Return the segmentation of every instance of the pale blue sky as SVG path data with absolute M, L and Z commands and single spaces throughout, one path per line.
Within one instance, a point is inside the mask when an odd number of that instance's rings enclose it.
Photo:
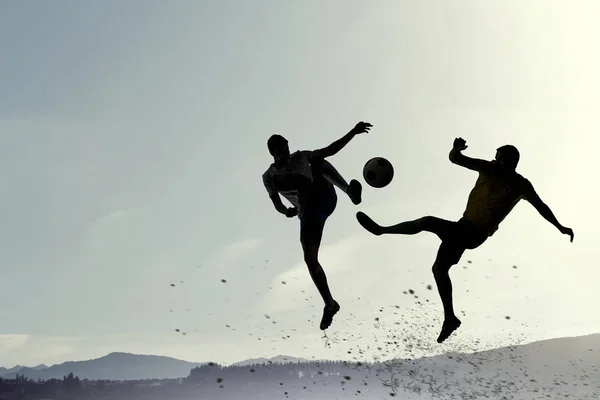
M 385 224 L 429 214 L 458 219 L 476 176 L 449 163 L 446 156 L 456 135 L 467 139 L 469 155 L 490 159 L 498 146 L 511 142 L 522 150 L 520 172 L 529 178 L 562 222 L 576 231 L 573 245 L 525 203 L 518 206 L 491 241 L 466 256 L 454 272 L 457 308 L 467 312 L 454 343 L 471 336 L 495 343 L 520 333 L 531 339 L 600 332 L 597 250 L 598 190 L 595 164 L 600 124 L 597 110 L 600 87 L 596 19 L 600 6 L 595 1 L 548 1 L 541 3 L 511 1 L 378 1 L 377 6 L 363 1 L 118 1 L 62 2 L 4 2 L 0 7 L 0 167 L 3 177 L 0 189 L 0 365 L 51 363 L 96 357 L 115 350 L 161 354 L 197 361 L 234 362 L 245 358 L 286 354 L 311 358 L 345 358 L 346 346 L 323 347 L 317 324 L 322 305 L 303 264 L 298 239 L 298 221 L 286 219 L 273 210 L 260 177 L 271 161 L 264 142 L 275 131 L 289 138 L 292 149 L 321 147 L 345 134 L 359 119 L 375 124 L 370 134 L 356 138 L 332 161 L 346 178 L 361 177 L 362 166 L 372 156 L 383 156 L 395 163 L 395 180 L 384 190 L 365 188 L 364 203 L 357 208 L 342 196 L 326 231 L 321 257 L 334 294 L 343 307 L 329 333 L 378 335 L 370 323 L 382 305 L 413 306 L 401 291 L 433 281 L 429 269 L 439 242 L 432 236 L 375 238 L 364 233 L 353 217 L 359 208 Z M 422 324 L 424 338 L 437 338 L 441 308 L 436 292 L 428 292 L 431 303 Z M 291 339 L 281 340 L 282 332 L 293 332 Z M 175 328 L 188 332 L 188 336 L 176 335 Z

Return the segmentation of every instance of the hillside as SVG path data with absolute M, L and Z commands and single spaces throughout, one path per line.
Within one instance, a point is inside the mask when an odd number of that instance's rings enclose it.
M 81 378 L 125 380 L 186 377 L 194 367 L 198 366 L 187 385 L 156 387 L 150 390 L 172 390 L 173 399 L 205 396 L 213 399 L 242 397 L 260 399 L 284 395 L 298 399 L 333 398 L 348 398 L 368 394 L 368 398 L 402 393 L 402 399 L 443 398 L 489 398 L 496 399 L 575 398 L 579 400 L 600 398 L 600 334 L 577 337 L 553 339 L 468 354 L 452 353 L 412 360 L 392 360 L 382 363 L 359 365 L 347 365 L 343 362 L 311 361 L 285 356 L 252 359 L 225 366 L 191 363 L 167 357 L 121 353 L 113 353 L 98 359 L 65 363 L 38 370 L 29 369 L 20 371 L 33 379 L 61 378 L 71 372 Z M 115 388 L 115 399 L 119 388 Z

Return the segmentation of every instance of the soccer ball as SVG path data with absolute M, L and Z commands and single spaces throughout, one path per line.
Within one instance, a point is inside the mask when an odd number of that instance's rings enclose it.
M 363 170 L 363 176 L 366 182 L 371 186 L 375 188 L 382 188 L 388 185 L 392 181 L 394 174 L 394 170 L 392 164 L 386 159 L 382 157 L 374 157 L 365 163 Z

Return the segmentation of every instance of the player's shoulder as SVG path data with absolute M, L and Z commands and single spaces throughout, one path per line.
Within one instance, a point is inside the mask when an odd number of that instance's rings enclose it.
M 527 178 L 520 174 L 516 172 L 515 171 L 515 176 L 519 183 L 526 185 L 531 185 L 531 182 Z
M 263 172 L 262 177 L 263 179 L 268 178 L 272 176 L 274 172 L 274 165 L 273 163 Z
M 478 171 L 480 175 L 486 176 L 490 178 L 494 178 L 500 176 L 501 176 L 501 171 L 499 167 L 493 162 L 489 160 L 482 159 L 478 159 L 470 158 L 471 162 L 474 168 Z
M 521 193 L 525 194 L 532 193 L 530 192 L 534 190 L 533 184 L 530 182 L 531 181 L 519 173 L 515 173 L 515 180 Z
M 304 158 L 309 157 L 312 152 L 308 150 L 297 150 L 292 153 L 291 153 L 290 157 L 297 158 Z
M 295 165 L 301 164 L 304 163 L 309 163 L 312 159 L 312 154 L 313 152 L 309 150 L 298 150 L 290 154 L 290 161 Z
M 493 162 L 489 162 L 489 167 L 492 172 L 499 178 L 508 182 L 519 185 L 524 184 L 529 181 L 525 177 L 514 170 L 508 169 L 501 165 L 499 165 Z

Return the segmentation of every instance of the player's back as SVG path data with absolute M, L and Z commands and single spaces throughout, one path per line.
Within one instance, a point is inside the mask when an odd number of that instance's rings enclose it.
M 529 181 L 515 171 L 508 170 L 500 166 L 490 163 L 488 171 L 484 172 L 480 172 L 477 180 L 469 196 L 466 208 L 462 216 L 475 225 L 487 231 L 491 234 L 497 230 L 499 225 L 519 202 L 523 197 L 526 185 L 530 185 Z

